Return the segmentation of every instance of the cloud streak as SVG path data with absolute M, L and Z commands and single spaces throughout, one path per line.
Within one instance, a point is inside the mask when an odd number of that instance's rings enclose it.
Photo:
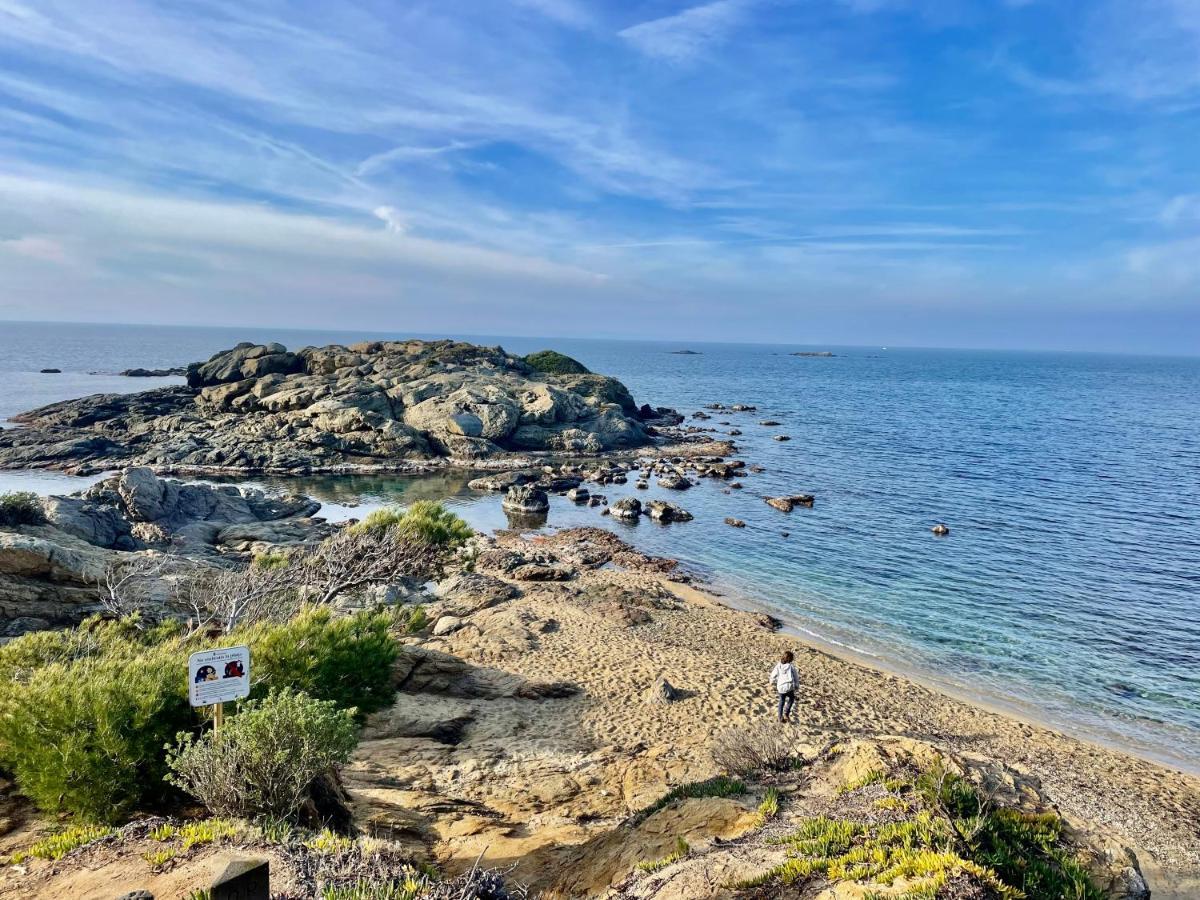
M 136 318 L 288 316 L 316 325 L 355 317 L 376 324 L 383 310 L 435 330 L 466 318 L 504 330 L 504 308 L 517 309 L 530 330 L 578 328 L 578 304 L 603 300 L 613 326 L 633 335 L 738 297 L 748 336 L 775 336 L 813 304 L 842 310 L 849 324 L 886 306 L 899 311 L 935 300 L 946 313 L 1036 304 L 1182 308 L 1200 287 L 1188 256 L 1200 231 L 1195 194 L 1200 165 L 1191 149 L 1200 114 L 1200 19 L 1186 0 L 1153 0 L 1154 16 L 1141 16 L 1133 0 L 1102 0 L 1082 15 L 1068 0 L 976 5 L 948 20 L 939 2 L 858 0 L 795 5 L 767 0 L 656 0 L 633 7 L 576 0 L 394 4 L 352 0 L 320 8 L 278 0 L 111 0 L 0 0 L 0 254 L 6 277 L 0 317 Z
M 689 62 L 726 38 L 742 22 L 748 11 L 749 0 L 714 0 L 712 2 L 690 7 L 672 15 L 642 22 L 621 30 L 619 35 L 644 54 L 673 63 Z

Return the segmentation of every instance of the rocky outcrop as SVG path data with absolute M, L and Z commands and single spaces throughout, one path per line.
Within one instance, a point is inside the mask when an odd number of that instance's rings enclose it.
M 0 639 L 12 638 L 26 632 L 73 625 L 98 608 L 97 582 L 102 578 L 110 555 L 50 526 L 24 526 L 18 531 L 0 531 Z
M 133 468 L 96 484 L 76 496 L 49 496 L 42 501 L 45 523 L 0 531 L 0 640 L 33 630 L 74 625 L 97 609 L 107 573 L 132 565 L 156 570 L 155 578 L 178 577 L 168 572 L 172 559 L 182 566 L 222 554 L 259 551 L 270 545 L 307 543 L 324 536 L 330 530 L 323 520 L 311 518 L 320 505 L 309 498 L 296 496 L 271 497 L 256 489 L 182 483 L 157 477 L 146 468 Z
M 325 531 L 321 522 L 311 519 L 321 504 L 302 496 L 270 496 L 259 490 L 228 485 L 187 484 L 155 476 L 148 468 L 134 467 L 98 483 L 78 495 L 48 497 L 43 503 L 46 519 L 54 527 L 98 547 L 121 550 L 169 546 L 189 552 L 202 551 L 213 545 L 299 543 L 321 535 Z
M 177 367 L 154 369 L 150 369 L 138 367 L 121 371 L 117 374 L 124 377 L 173 377 L 186 376 L 188 372 L 188 367 Z
M 638 406 L 620 381 L 592 373 L 565 357 L 534 365 L 502 350 L 449 341 L 426 342 L 414 340 L 338 345 L 289 351 L 280 344 L 241 344 L 187 370 L 187 384 L 127 395 L 97 395 L 47 406 L 13 418 L 26 427 L 0 431 L 0 468 L 55 468 L 88 473 L 131 464 L 178 472 L 334 472 L 414 468 L 437 458 L 466 462 L 528 451 L 596 453 L 648 444 L 652 427 L 674 419 L 673 411 Z

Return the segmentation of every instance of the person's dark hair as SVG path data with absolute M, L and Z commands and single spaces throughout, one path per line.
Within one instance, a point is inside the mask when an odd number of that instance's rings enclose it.
M 794 655 L 792 651 L 785 651 L 782 657 L 781 662 L 785 664 L 792 663 L 794 659 Z

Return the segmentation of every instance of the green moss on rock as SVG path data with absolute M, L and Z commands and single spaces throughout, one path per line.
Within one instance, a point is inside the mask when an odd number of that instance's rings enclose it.
M 561 353 L 551 350 L 545 350 L 530 354 L 524 357 L 524 361 L 535 370 L 548 374 L 565 375 L 582 375 L 591 374 L 590 370 L 574 359 Z

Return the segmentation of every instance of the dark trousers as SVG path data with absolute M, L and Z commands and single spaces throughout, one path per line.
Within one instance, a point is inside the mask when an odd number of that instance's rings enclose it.
M 795 690 L 778 695 L 778 713 L 780 721 L 782 721 L 791 714 L 796 698 Z

